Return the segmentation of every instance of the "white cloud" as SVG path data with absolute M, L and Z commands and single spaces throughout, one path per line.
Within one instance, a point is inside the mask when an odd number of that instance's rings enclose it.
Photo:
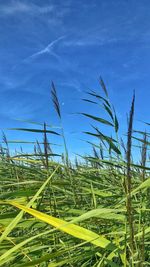
M 29 11 L 30 7 L 29 9 L 29 6 L 23 3 L 17 2 L 12 2 L 11 4 L 7 5 L 3 5 L 0 7 L 1 9 L 1 14 L 4 14 L 9 15 L 13 14 L 17 12 L 25 12 Z
M 116 38 L 112 38 L 106 37 L 108 38 L 103 37 L 99 38 L 94 37 L 90 38 L 89 39 L 85 37 L 85 38 L 73 40 L 67 41 L 64 42 L 65 47 L 66 46 L 80 46 L 78 47 L 89 46 L 98 45 L 102 46 L 106 44 L 113 43 L 115 43 L 119 40 Z
M 70 87 L 74 88 L 77 92 L 81 93 L 82 92 L 80 84 L 77 80 L 73 80 L 73 79 L 70 81 L 64 81 L 59 83 L 59 85 L 64 87 L 67 86 L 65 87 Z
M 14 15 L 18 13 L 38 14 L 44 14 L 53 11 L 54 8 L 53 5 L 44 6 L 40 6 L 30 3 L 24 3 L 20 1 L 16 1 L 14 0 L 9 3 L 10 4 L 0 5 L 0 15 Z

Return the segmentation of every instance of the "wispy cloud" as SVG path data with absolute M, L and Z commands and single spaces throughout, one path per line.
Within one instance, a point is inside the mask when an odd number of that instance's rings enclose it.
M 59 82 L 59 85 L 65 87 L 69 87 L 74 88 L 77 92 L 81 93 L 82 92 L 81 85 L 77 80 L 71 79 L 73 80 L 69 81 Z
M 1 106 L 0 115 L 4 115 L 12 119 L 18 116 L 24 117 L 29 116 L 35 114 L 35 112 L 42 107 L 45 101 L 45 97 L 42 93 L 32 92 L 24 90 L 14 89 L 12 95 L 12 90 L 6 90 L 3 92 L 1 92 L 1 98 L 2 98 L 4 103 Z M 38 100 L 40 96 L 41 103 L 38 103 Z M 7 100 L 7 105 L 5 105 L 5 104 Z M 34 100 L 34 104 L 33 106 L 33 102 Z
M 77 39 L 68 41 L 65 42 L 64 45 L 69 47 L 70 46 L 77 46 L 81 47 L 86 46 L 93 46 L 95 45 L 102 46 L 106 44 L 113 43 L 115 43 L 119 40 L 116 38 L 110 38 L 106 37 L 108 38 L 103 37 L 99 38 L 95 38 L 93 35 L 91 38 L 86 38 L 86 37 L 81 39 Z
M 43 6 L 39 6 L 32 3 L 26 3 L 22 1 L 17 1 L 13 0 L 8 3 L 1 5 L 0 6 L 0 11 L 1 9 L 0 15 L 16 15 L 18 13 L 28 13 L 28 15 L 31 14 L 42 14 L 47 13 L 53 11 L 54 8 L 53 5 Z

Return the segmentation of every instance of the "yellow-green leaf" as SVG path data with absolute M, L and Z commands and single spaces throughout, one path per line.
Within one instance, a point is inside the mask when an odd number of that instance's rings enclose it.
M 69 223 L 65 221 L 43 213 L 25 206 L 19 204 L 15 202 L 8 202 L 12 205 L 32 215 L 38 219 L 43 221 L 57 228 L 62 231 L 67 233 L 75 237 L 89 242 L 99 247 L 106 248 L 110 243 L 110 241 L 105 238 L 104 237 L 97 234 L 96 233 L 84 228 L 79 226 L 72 223 Z

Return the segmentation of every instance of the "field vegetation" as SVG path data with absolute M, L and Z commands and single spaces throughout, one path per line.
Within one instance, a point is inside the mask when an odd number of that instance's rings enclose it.
M 1 184 L 0 209 L 0 266 L 23 267 L 31 266 L 42 267 L 71 266 L 76 267 L 86 267 L 90 266 L 97 267 L 110 266 L 114 267 L 127 266 L 150 266 L 150 260 L 150 223 L 150 192 L 149 141 L 150 133 L 134 130 L 134 116 L 135 94 L 132 100 L 128 118 L 126 135 L 121 137 L 119 131 L 119 122 L 114 108 L 111 102 L 104 81 L 100 79 L 101 90 L 87 92 L 86 96 L 83 100 L 89 105 L 99 105 L 100 111 L 98 115 L 84 113 L 78 114 L 88 120 L 91 125 L 91 130 L 84 133 L 88 138 L 88 144 L 92 149 L 91 155 L 77 155 L 75 162 L 70 161 L 65 134 L 62 123 L 62 116 L 54 82 L 51 87 L 51 97 L 60 122 L 60 128 L 56 129 L 51 128 L 47 123 L 35 123 L 34 127 L 11 129 L 26 132 L 41 133 L 43 140 L 34 142 L 33 153 L 27 153 L 22 150 L 12 155 L 9 146 L 9 142 L 4 133 L 0 153 L 0 180 Z M 64 150 L 63 155 L 55 152 L 50 142 L 52 134 L 62 139 Z M 140 150 L 140 159 L 134 161 L 133 152 L 136 148 Z M 101 130 L 105 126 L 111 131 L 110 136 Z M 14 143 L 24 143 L 17 139 Z M 97 140 L 96 143 L 90 140 Z

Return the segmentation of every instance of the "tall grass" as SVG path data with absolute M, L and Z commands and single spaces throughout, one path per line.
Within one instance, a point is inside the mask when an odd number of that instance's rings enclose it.
M 100 78 L 102 93 L 91 91 L 87 92 L 87 96 L 83 100 L 89 105 L 96 105 L 103 110 L 103 116 L 82 112 L 79 116 L 83 116 L 91 123 L 91 129 L 84 133 L 90 138 L 86 143 L 92 147 L 91 155 L 81 155 L 76 158 L 74 163 L 70 161 L 63 127 L 62 116 L 56 89 L 53 82 L 51 89 L 52 100 L 60 122 L 60 127 L 55 131 L 46 123 L 42 124 L 34 123 L 38 128 L 16 128 L 10 129 L 26 132 L 34 132 L 42 135 L 43 141 L 29 141 L 33 146 L 33 153 L 27 153 L 22 150 L 12 155 L 9 144 L 14 142 L 3 135 L 0 151 L 0 177 L 1 181 L 0 220 L 0 266 L 12 266 L 17 267 L 34 266 L 38 267 L 71 266 L 78 267 L 93 266 L 97 267 L 110 266 L 114 267 L 125 266 L 149 266 L 150 259 L 149 246 L 150 222 L 149 209 L 150 200 L 149 155 L 149 139 L 150 133 L 134 130 L 133 126 L 134 114 L 135 96 L 133 96 L 127 129 L 127 146 L 124 139 L 119 132 L 119 122 L 114 108 L 110 100 L 104 81 Z M 49 142 L 52 134 L 63 140 L 64 148 L 64 156 L 54 152 L 53 144 Z M 133 161 L 132 152 L 137 146 L 141 152 L 141 158 L 138 163 Z M 29 143 L 21 140 L 15 140 L 14 143 Z M 100 129 L 108 127 L 109 131 L 104 132 Z M 91 142 L 90 137 L 97 139 L 97 142 Z M 111 131 L 110 135 L 106 134 Z

